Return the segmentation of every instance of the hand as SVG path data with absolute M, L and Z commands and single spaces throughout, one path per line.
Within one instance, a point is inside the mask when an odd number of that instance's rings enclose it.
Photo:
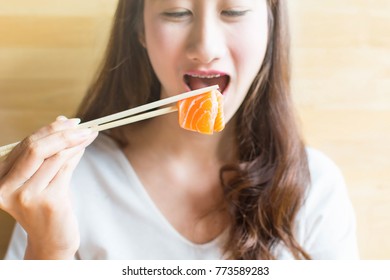
M 72 206 L 69 185 L 72 174 L 85 149 L 96 138 L 97 133 L 87 129 L 75 129 L 80 120 L 76 119 L 68 119 L 59 116 L 56 121 L 48 126 L 42 128 L 19 144 L 0 165 L 0 208 L 12 215 L 28 234 L 28 240 L 25 258 L 30 259 L 68 259 L 73 257 L 79 246 L 80 238 L 77 221 Z

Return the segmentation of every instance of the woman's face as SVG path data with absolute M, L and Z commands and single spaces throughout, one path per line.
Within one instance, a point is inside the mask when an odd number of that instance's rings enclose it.
M 230 120 L 243 101 L 250 86 L 259 71 L 265 55 L 268 36 L 267 0 L 144 0 L 144 33 L 141 37 L 141 41 L 147 50 L 153 67 L 162 87 L 161 97 L 163 98 L 191 90 L 211 85 L 218 84 L 225 98 L 224 106 L 226 120 Z

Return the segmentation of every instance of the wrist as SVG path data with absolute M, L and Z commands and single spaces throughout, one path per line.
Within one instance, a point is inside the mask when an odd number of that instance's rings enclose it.
M 48 246 L 43 245 L 45 244 L 39 244 L 35 245 L 35 244 L 29 241 L 28 242 L 24 258 L 26 260 L 70 260 L 74 259 L 74 257 L 77 251 L 77 248 L 65 248 L 61 249 L 55 248 L 51 248 Z

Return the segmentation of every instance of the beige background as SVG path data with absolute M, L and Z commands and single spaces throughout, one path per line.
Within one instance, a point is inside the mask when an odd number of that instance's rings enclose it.
M 290 0 L 293 41 L 293 85 L 294 95 L 305 135 L 308 144 L 324 151 L 339 165 L 345 176 L 357 216 L 359 245 L 362 259 L 390 259 L 390 146 L 390 35 L 390 0 L 315 0 Z M 73 0 L 63 1 L 41 0 L 0 0 L 0 146 L 19 140 L 37 128 L 49 122 L 60 114 L 71 115 L 82 97 L 98 63 L 103 49 L 116 0 Z M 0 259 L 7 246 L 13 222 L 11 218 L 0 211 Z

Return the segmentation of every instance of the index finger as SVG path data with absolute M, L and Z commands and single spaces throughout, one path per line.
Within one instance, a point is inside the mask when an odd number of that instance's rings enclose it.
M 95 133 L 89 129 L 74 129 L 61 130 L 38 139 L 31 137 L 28 138 L 22 142 L 15 153 L 13 161 L 9 166 L 4 178 L 5 187 L 9 189 L 14 189 L 20 186 L 35 174 L 46 159 L 70 147 L 75 147 L 83 142 L 88 138 L 93 136 L 96 137 Z
M 16 158 L 20 155 L 21 149 L 23 142 L 30 141 L 34 141 L 39 139 L 51 133 L 55 133 L 55 132 L 69 128 L 76 127 L 80 123 L 80 119 L 76 118 L 72 119 L 68 119 L 63 116 L 58 116 L 55 121 L 50 124 L 46 126 L 41 128 L 25 139 L 17 144 L 9 153 L 4 155 L 0 157 L 0 161 L 7 161 L 7 166 L 11 166 L 15 162 Z M 3 174 L 9 170 L 3 170 Z M 2 174 L 0 173 L 0 179 Z

